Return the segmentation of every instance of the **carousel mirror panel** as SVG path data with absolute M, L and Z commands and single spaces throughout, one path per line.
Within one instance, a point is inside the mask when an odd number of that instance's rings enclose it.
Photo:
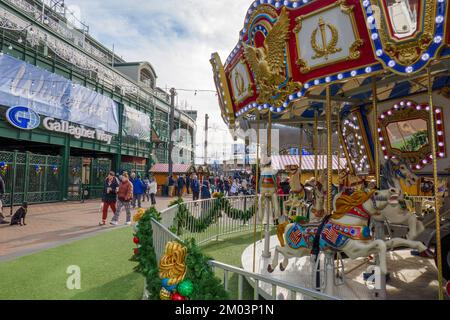
M 432 162 L 431 146 L 429 133 L 431 129 L 429 118 L 429 108 L 428 104 L 418 104 L 412 101 L 404 100 L 397 104 L 390 109 L 381 114 L 378 120 L 378 129 L 382 151 L 386 160 L 392 158 L 402 158 L 407 160 L 413 168 L 419 170 Z M 437 146 L 437 154 L 439 158 L 444 158 L 446 155 L 443 113 L 441 108 L 437 107 L 435 109 Z
M 374 166 L 371 145 L 370 147 L 368 136 L 367 128 L 369 128 L 367 121 L 367 117 L 358 109 L 353 110 L 342 118 L 341 122 L 341 131 L 343 142 L 343 146 L 347 156 L 356 175 L 367 175 L 374 172 Z

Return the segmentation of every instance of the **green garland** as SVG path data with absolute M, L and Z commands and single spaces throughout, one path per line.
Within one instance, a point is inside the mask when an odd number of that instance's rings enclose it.
M 135 271 L 141 273 L 146 278 L 147 288 L 149 293 L 150 299 L 154 299 L 159 298 L 159 293 L 161 286 L 161 281 L 159 278 L 159 268 L 153 244 L 153 231 L 151 222 L 152 218 L 158 221 L 162 221 L 159 212 L 154 208 L 149 208 L 138 222 L 135 236 L 139 241 L 139 245 L 138 249 L 135 253 L 133 260 L 137 261 L 138 265 L 136 266 Z
M 229 299 L 228 293 L 225 291 L 221 282 L 215 275 L 213 270 L 208 262 L 213 259 L 204 255 L 196 244 L 194 238 L 180 243 L 187 247 L 187 254 L 186 263 L 187 271 L 185 280 L 190 280 L 194 285 L 194 289 L 190 297 L 191 300 L 224 300 Z M 138 249 L 132 259 L 138 262 L 135 271 L 143 274 L 146 279 L 147 287 L 150 299 L 155 300 L 159 300 L 162 280 L 159 277 L 159 268 L 153 244 L 153 233 L 151 221 L 153 217 L 156 221 L 162 220 L 159 213 L 156 209 L 152 208 L 146 211 L 139 221 L 136 228 L 135 239 L 138 243 Z
M 178 205 L 178 210 L 171 228 L 170 229 L 179 236 L 182 235 L 182 230 L 187 230 L 192 233 L 199 233 L 203 232 L 213 224 L 217 222 L 218 219 L 222 217 L 222 212 L 226 214 L 230 219 L 242 221 L 246 223 L 254 216 L 255 210 L 255 203 L 248 209 L 244 210 L 234 209 L 228 199 L 223 196 L 223 194 L 221 194 L 213 200 L 213 205 L 199 218 L 195 218 L 189 211 L 184 201 L 180 198 L 172 202 L 169 206 Z

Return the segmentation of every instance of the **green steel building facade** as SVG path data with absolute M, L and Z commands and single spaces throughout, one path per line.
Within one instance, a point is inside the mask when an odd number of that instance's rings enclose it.
M 0 5 L 0 70 L 19 70 L 0 74 L 0 172 L 6 183 L 7 193 L 4 197 L 4 204 L 37 203 L 96 198 L 100 196 L 103 181 L 109 170 L 135 172 L 146 175 L 154 162 L 168 163 L 170 98 L 167 93 L 156 87 L 156 74 L 152 66 L 146 62 L 128 63 L 95 40 L 84 30 L 71 27 L 67 22 L 63 13 L 44 5 L 40 1 L 26 0 L 1 0 Z M 95 101 L 114 105 L 112 114 L 115 124 L 114 132 L 105 132 L 109 139 L 100 139 L 97 132 L 104 133 L 95 124 L 86 126 L 84 122 L 74 123 L 68 120 L 67 125 L 92 131 L 94 135 L 81 137 L 55 127 L 54 123 L 61 123 L 65 120 L 51 114 L 51 108 L 46 108 L 35 94 L 43 94 L 48 86 L 48 95 L 54 95 L 61 83 L 65 83 L 72 105 L 82 106 L 76 112 L 83 114 L 86 105 L 90 113 Z M 41 124 L 29 131 L 14 126 L 8 117 L 10 109 L 22 104 L 25 100 L 33 110 L 41 108 L 45 114 L 38 113 Z M 194 163 L 195 138 L 177 145 L 174 163 Z M 176 108 L 174 128 L 188 131 L 191 136 L 195 137 L 196 127 L 195 120 Z M 13 82 L 22 69 L 30 74 L 22 73 L 20 81 Z M 67 83 L 73 87 L 69 91 Z M 88 117 L 82 121 L 93 120 Z M 53 100 L 52 96 L 45 99 Z

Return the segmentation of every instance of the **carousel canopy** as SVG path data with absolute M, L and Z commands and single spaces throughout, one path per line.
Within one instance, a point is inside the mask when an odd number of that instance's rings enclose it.
M 428 66 L 432 67 L 435 88 L 448 86 L 448 67 L 446 63 L 436 64 L 450 56 L 450 38 L 447 1 L 433 0 L 314 0 L 292 1 L 256 0 L 251 5 L 244 20 L 244 26 L 239 35 L 239 41 L 223 65 L 218 54 L 213 54 L 211 59 L 223 120 L 232 127 L 237 119 L 258 111 L 263 115 L 271 112 L 275 117 L 283 115 L 288 109 L 293 112 L 292 116 L 311 118 L 316 110 L 322 114 L 325 99 L 324 88 L 330 86 L 333 101 L 354 106 L 368 104 L 371 100 L 371 82 L 375 80 L 380 89 L 378 93 L 380 101 L 417 92 L 423 89 L 424 71 Z

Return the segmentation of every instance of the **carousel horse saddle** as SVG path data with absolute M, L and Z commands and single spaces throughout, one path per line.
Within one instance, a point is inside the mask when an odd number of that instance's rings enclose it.
M 372 240 L 370 228 L 366 226 L 349 226 L 330 221 L 325 220 L 316 224 L 306 224 L 296 223 L 290 227 L 286 234 L 286 241 L 289 247 L 293 249 L 298 249 L 302 247 L 310 248 L 314 251 L 313 254 L 318 250 L 333 249 L 339 249 L 345 245 L 350 240 Z

